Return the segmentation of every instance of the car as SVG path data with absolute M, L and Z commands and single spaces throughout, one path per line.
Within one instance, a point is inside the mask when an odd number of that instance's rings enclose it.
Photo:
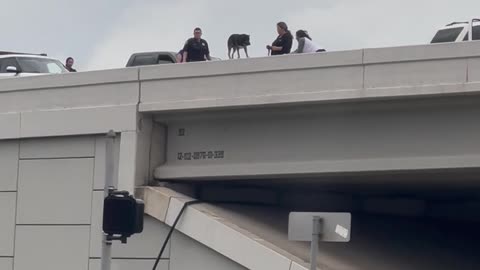
M 48 57 L 46 54 L 33 54 L 9 52 L 0 52 L 0 78 L 32 76 L 46 74 L 53 74 L 68 73 L 68 71 L 60 61 L 56 59 Z
M 178 53 L 167 51 L 158 51 L 156 52 L 146 52 L 136 53 L 132 54 L 127 63 L 126 67 L 144 66 L 149 65 L 170 64 L 177 63 L 176 57 Z M 221 58 L 211 57 L 212 61 L 217 61 Z
M 430 43 L 460 42 L 469 41 L 480 40 L 480 19 L 473 19 L 467 22 L 454 22 L 447 25 L 441 28 L 436 34 Z

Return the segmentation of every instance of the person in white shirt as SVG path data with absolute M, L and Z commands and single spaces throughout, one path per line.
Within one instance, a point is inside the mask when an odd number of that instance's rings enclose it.
M 299 53 L 297 54 L 304 53 L 308 53 L 323 52 L 327 51 L 325 49 L 313 42 L 311 38 L 306 30 L 298 30 L 296 33 L 296 38 L 298 42 L 298 48 L 292 53 Z

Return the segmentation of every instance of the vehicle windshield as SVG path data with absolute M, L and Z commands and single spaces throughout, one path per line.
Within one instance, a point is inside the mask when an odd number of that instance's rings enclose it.
M 480 40 L 480 25 L 477 25 L 473 27 L 473 40 Z
M 462 32 L 463 28 L 464 27 L 456 27 L 458 28 L 454 28 L 444 29 L 437 32 L 437 33 L 431 42 L 432 43 L 438 43 L 451 42 L 455 42 L 461 32 Z
M 22 72 L 27 73 L 35 73 L 56 74 L 69 72 L 65 68 L 60 61 L 52 59 L 45 58 L 25 57 L 18 57 L 17 59 Z

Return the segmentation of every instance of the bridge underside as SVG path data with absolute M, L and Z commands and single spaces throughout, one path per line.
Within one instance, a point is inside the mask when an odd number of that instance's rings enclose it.
M 480 97 L 467 95 L 454 97 L 389 100 L 316 104 L 265 108 L 162 113 L 154 115 L 160 134 L 166 134 L 166 162 L 154 170 L 157 182 L 199 199 L 211 202 L 210 209 L 214 216 L 221 217 L 307 263 L 310 249 L 307 244 L 289 242 L 287 238 L 288 212 L 293 211 L 347 211 L 353 213 L 352 242 L 345 245 L 325 244 L 321 246 L 319 265 L 323 269 L 361 270 L 366 269 L 473 269 L 480 266 L 480 261 L 473 251 L 479 248 L 480 236 L 473 228 L 480 226 L 480 143 L 480 126 L 476 124 L 480 116 Z M 217 150 L 223 153 L 216 157 Z
M 184 113 L 155 115 L 155 119 L 166 136 L 153 137 L 158 141 L 167 140 L 166 162 L 155 170 L 155 178 L 162 180 L 189 180 L 288 178 L 310 178 L 327 179 L 339 174 L 339 179 L 351 179 L 370 174 L 399 175 L 425 171 L 428 177 L 430 171 L 460 171 L 461 178 L 474 177 L 468 172 L 480 168 L 480 127 L 477 123 L 480 116 L 480 99 L 477 95 L 446 98 L 431 98 L 397 101 L 376 101 L 355 103 L 325 104 L 290 107 Z M 436 174 L 432 177 L 442 178 L 442 174 Z

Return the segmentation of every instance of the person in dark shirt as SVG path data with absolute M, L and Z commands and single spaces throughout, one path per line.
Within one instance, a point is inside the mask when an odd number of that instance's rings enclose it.
M 197 62 L 202 61 L 211 60 L 208 44 L 205 40 L 201 38 L 202 36 L 202 30 L 199 28 L 194 28 L 194 37 L 187 40 L 183 49 L 183 56 L 182 63 L 189 62 Z
M 66 60 L 65 66 L 68 71 L 71 72 L 77 72 L 77 70 L 73 68 L 74 60 L 72 57 L 68 57 Z
M 273 45 L 267 45 L 267 50 L 271 51 L 271 55 L 278 55 L 289 54 L 291 51 L 293 40 L 293 36 L 289 30 L 287 24 L 284 22 L 280 22 L 278 23 L 277 24 L 277 31 L 279 36 L 277 38 L 272 44 Z

